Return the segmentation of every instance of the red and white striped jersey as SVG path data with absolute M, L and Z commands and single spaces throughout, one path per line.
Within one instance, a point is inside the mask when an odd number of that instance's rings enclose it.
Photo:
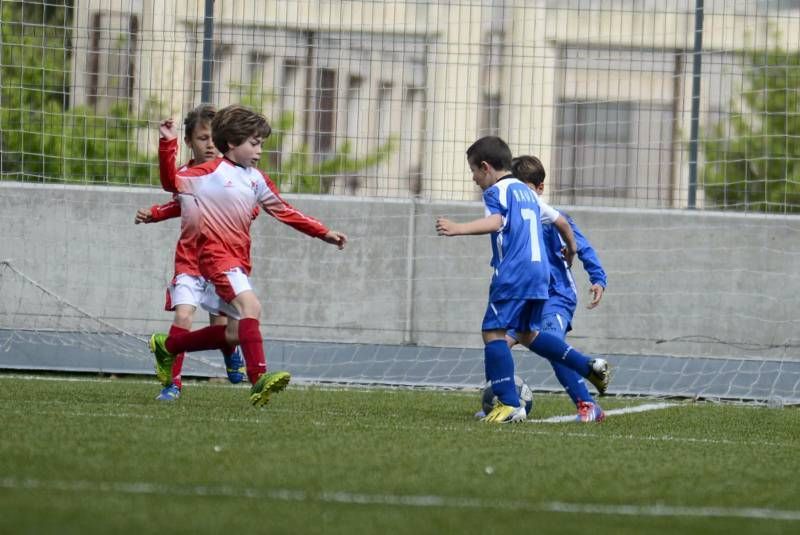
M 199 231 L 197 242 L 200 274 L 207 278 L 238 266 L 249 275 L 251 268 L 250 248 L 251 244 L 250 229 L 254 210 L 260 205 L 266 213 L 302 232 L 313 237 L 321 238 L 328 232 L 328 228 L 317 220 L 305 215 L 282 199 L 276 187 L 269 177 L 256 168 L 246 168 L 224 158 L 179 171 L 173 184 L 164 184 L 166 190 L 176 192 L 180 195 L 182 212 L 188 208 L 192 214 L 198 214 L 198 220 L 189 219 L 190 229 Z

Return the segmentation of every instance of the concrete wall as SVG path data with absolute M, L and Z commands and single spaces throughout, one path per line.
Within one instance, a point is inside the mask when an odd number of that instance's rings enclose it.
M 762 357 L 800 359 L 800 279 L 795 264 L 800 255 L 800 218 L 732 215 L 679 211 L 647 211 L 574 208 L 569 210 L 596 247 L 609 275 L 609 288 L 600 308 L 587 312 L 582 303 L 575 318 L 574 346 L 590 352 L 620 354 Z M 490 247 L 486 237 L 443 238 L 435 236 L 434 219 L 439 214 L 462 220 L 483 215 L 480 203 L 438 203 L 307 196 L 287 196 L 299 209 L 350 235 L 350 243 L 344 252 L 302 235 L 266 216 L 259 217 L 253 228 L 253 280 L 264 307 L 262 330 L 267 338 L 303 340 L 466 347 L 480 347 L 479 329 L 488 288 Z M 139 334 L 168 328 L 170 315 L 162 310 L 164 290 L 172 275 L 172 256 L 179 221 L 134 226 L 135 208 L 169 200 L 167 193 L 149 189 L 77 187 L 0 183 L 0 260 L 10 260 L 15 267 L 68 302 L 120 328 Z M 0 281 L 0 327 L 58 329 L 71 309 L 48 297 L 11 299 L 9 281 Z M 576 269 L 582 299 L 586 294 L 586 276 Z

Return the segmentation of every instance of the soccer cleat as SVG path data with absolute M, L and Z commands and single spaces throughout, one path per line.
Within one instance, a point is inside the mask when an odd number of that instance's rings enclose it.
M 246 370 L 244 360 L 238 348 L 236 348 L 229 356 L 225 356 L 224 359 L 226 367 L 226 373 L 230 383 L 235 384 L 241 383 L 245 379 Z
M 604 395 L 609 385 L 610 378 L 609 367 L 607 361 L 603 359 L 598 358 L 590 360 L 590 371 L 587 378 L 596 388 L 600 395 Z
M 172 365 L 176 357 L 166 349 L 165 344 L 168 335 L 164 333 L 154 333 L 149 340 L 149 347 L 155 358 L 155 369 L 158 380 L 163 386 L 168 387 L 172 381 Z
M 173 401 L 177 400 L 180 396 L 180 388 L 173 384 L 169 384 L 171 385 L 166 386 L 155 399 L 162 401 Z
M 593 422 L 591 421 L 602 422 L 605 418 L 605 414 L 599 405 L 595 404 L 595 403 L 579 401 L 578 404 L 578 414 L 575 421 L 582 422 Z
M 271 394 L 284 390 L 289 383 L 291 378 L 290 373 L 281 371 L 280 372 L 264 373 L 251 388 L 250 402 L 255 406 L 265 406 L 269 401 Z
M 509 423 L 522 421 L 526 419 L 527 415 L 524 406 L 515 407 L 504 404 L 498 400 L 494 408 L 481 421 L 492 423 Z

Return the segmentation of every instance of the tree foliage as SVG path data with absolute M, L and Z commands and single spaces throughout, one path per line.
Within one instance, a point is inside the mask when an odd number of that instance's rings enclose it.
M 314 153 L 306 142 L 290 153 L 284 154 L 282 150 L 287 137 L 292 131 L 295 125 L 295 118 L 293 112 L 285 111 L 272 123 L 272 133 L 264 145 L 264 150 L 270 157 L 261 159 L 259 165 L 284 192 L 311 193 L 328 193 L 337 177 L 356 175 L 362 171 L 386 160 L 396 149 L 396 139 L 392 136 L 385 142 L 364 156 L 355 156 L 352 152 L 352 144 L 346 140 L 330 154 L 324 156 Z M 242 104 L 257 110 L 262 110 L 274 97 L 260 89 L 260 83 L 246 85 L 234 84 L 232 89 L 240 94 Z
M 702 171 L 706 199 L 709 206 L 717 208 L 776 213 L 800 212 L 800 52 L 789 52 L 775 47 L 767 50 L 749 51 L 742 56 L 746 63 L 744 82 L 737 98 L 732 99 L 731 112 L 725 121 L 715 124 L 706 134 L 702 144 L 706 161 Z
M 0 75 L 0 159 L 2 178 L 48 182 L 147 184 L 156 182 L 155 157 L 138 151 L 137 134 L 148 125 L 148 118 L 158 118 L 152 111 L 161 105 L 150 101 L 138 117 L 131 114 L 128 101 L 119 101 L 101 114 L 89 106 L 70 107 L 72 8 L 69 1 L 48 1 L 35 3 L 7 1 L 1 2 L 2 71 Z M 294 113 L 285 112 L 272 122 L 274 134 L 266 141 L 265 152 L 272 157 L 263 158 L 260 164 L 285 191 L 309 193 L 328 193 L 335 177 L 353 175 L 386 159 L 395 149 L 395 140 L 391 139 L 365 156 L 354 156 L 350 142 L 345 142 L 323 158 L 312 153 L 307 144 L 303 144 L 290 154 L 281 153 L 286 136 L 295 126 Z M 232 89 L 239 92 L 242 104 L 261 110 L 272 97 L 260 90 L 260 85 L 235 85 Z
M 132 117 L 127 102 L 117 103 L 101 116 L 87 106 L 69 107 L 72 11 L 69 5 L 49 3 L 2 2 L 2 76 L 0 110 L 2 161 L 2 176 L 21 180 L 94 183 L 149 183 L 155 171 L 152 160 L 137 150 L 135 140 L 138 129 L 147 125 L 146 120 Z

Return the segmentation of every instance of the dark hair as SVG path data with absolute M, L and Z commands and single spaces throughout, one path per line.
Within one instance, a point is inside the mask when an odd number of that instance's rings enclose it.
M 512 157 L 511 151 L 505 141 L 498 137 L 494 136 L 487 136 L 479 139 L 470 146 L 466 151 L 468 162 L 474 166 L 478 166 L 482 162 L 486 162 L 496 170 L 510 169 Z
M 511 170 L 516 178 L 526 183 L 530 183 L 537 187 L 545 180 L 546 175 L 544 167 L 542 163 L 537 157 L 529 155 L 524 155 L 512 159 L 511 166 Z
M 217 113 L 212 122 L 212 138 L 215 145 L 223 155 L 230 150 L 231 146 L 238 146 L 252 136 L 256 136 L 265 139 L 271 134 L 271 128 L 264 116 L 241 105 L 232 105 L 222 109 Z
M 191 139 L 194 129 L 200 124 L 204 124 L 210 127 L 216 113 L 216 109 L 214 106 L 207 104 L 201 104 L 189 112 L 184 119 L 183 123 L 184 127 L 184 133 L 185 137 Z

